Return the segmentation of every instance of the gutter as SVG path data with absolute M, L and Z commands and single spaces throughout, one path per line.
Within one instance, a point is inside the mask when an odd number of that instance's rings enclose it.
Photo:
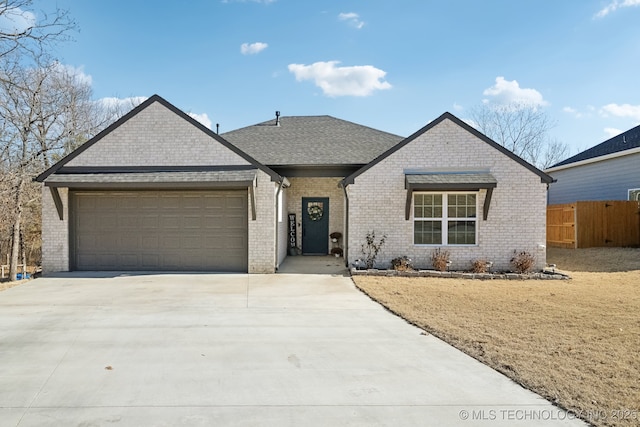
M 279 221 L 278 213 L 279 201 L 279 197 L 282 191 L 283 187 L 287 186 L 289 188 L 290 184 L 286 177 L 282 177 L 281 181 L 278 187 L 275 198 L 275 205 L 276 209 L 274 217 L 274 230 L 276 235 L 275 242 L 274 271 L 277 271 L 279 266 L 278 262 L 279 254 L 279 237 L 278 233 L 279 229 L 278 225 Z
M 346 188 L 346 184 L 345 186 L 343 180 L 340 185 L 343 190 L 344 195 L 345 199 L 345 214 L 344 233 L 344 237 L 343 242 L 344 246 L 343 251 L 343 255 L 346 267 L 348 268 L 349 264 L 348 259 L 348 252 L 349 218 L 349 201 L 348 194 Z

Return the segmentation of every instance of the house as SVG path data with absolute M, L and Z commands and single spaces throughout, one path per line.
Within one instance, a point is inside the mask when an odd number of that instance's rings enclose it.
M 556 180 L 549 188 L 549 204 L 564 204 L 579 201 L 620 200 L 635 200 L 640 201 L 640 125 L 565 160 L 549 168 L 545 171 Z
M 328 116 L 282 117 L 220 135 L 216 134 L 156 94 L 37 177 L 43 184 L 43 271 L 96 270 L 189 270 L 273 273 L 289 253 L 327 254 L 334 244 L 343 248 L 347 264 L 360 257 L 360 249 L 368 231 L 387 235 L 387 242 L 377 261 L 386 266 L 393 257 L 408 255 L 417 265 L 427 267 L 433 248 L 444 247 L 451 252 L 452 268 L 468 269 L 472 260 L 481 258 L 493 261 L 496 269 L 507 269 L 514 250 L 526 250 L 536 254 L 539 269 L 545 265 L 545 212 L 548 176 L 447 112 L 406 139 L 401 137 Z M 330 243 L 329 233 L 339 232 L 343 237 L 336 243 Z

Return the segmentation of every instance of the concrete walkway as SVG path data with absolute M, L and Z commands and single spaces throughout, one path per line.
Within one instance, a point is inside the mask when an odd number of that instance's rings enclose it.
M 340 267 L 325 274 L 292 274 L 283 265 L 278 275 L 151 274 L 70 274 L 38 279 L 0 293 L 0 426 L 222 426 L 324 426 L 529 425 L 533 426 L 580 425 L 571 416 L 489 368 L 392 315 L 358 291 Z

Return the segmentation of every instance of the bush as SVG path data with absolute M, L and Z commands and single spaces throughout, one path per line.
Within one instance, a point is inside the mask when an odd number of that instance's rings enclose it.
M 366 239 L 366 243 L 361 245 L 361 251 L 364 256 L 363 262 L 365 263 L 367 269 L 371 269 L 375 266 L 375 261 L 379 252 L 383 246 L 386 240 L 387 236 L 383 235 L 377 243 L 376 238 L 375 231 L 367 232 Z
M 445 271 L 450 263 L 450 255 L 449 251 L 438 248 L 432 252 L 431 259 L 432 264 L 435 269 L 439 271 Z
M 534 255 L 526 251 L 516 252 L 518 251 L 514 250 L 514 255 L 510 261 L 511 264 L 516 272 L 521 274 L 526 273 L 532 270 L 536 263 L 536 259 Z
M 492 264 L 492 263 L 484 259 L 477 259 L 472 262 L 472 272 L 475 273 L 484 273 L 488 272 Z
M 399 271 L 404 271 L 413 270 L 412 260 L 406 256 L 401 256 L 403 257 L 398 257 L 391 260 L 391 264 L 393 269 Z

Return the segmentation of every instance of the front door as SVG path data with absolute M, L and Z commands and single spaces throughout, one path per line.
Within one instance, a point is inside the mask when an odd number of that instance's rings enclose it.
M 329 198 L 302 198 L 302 252 L 306 255 L 328 255 L 329 218 Z

